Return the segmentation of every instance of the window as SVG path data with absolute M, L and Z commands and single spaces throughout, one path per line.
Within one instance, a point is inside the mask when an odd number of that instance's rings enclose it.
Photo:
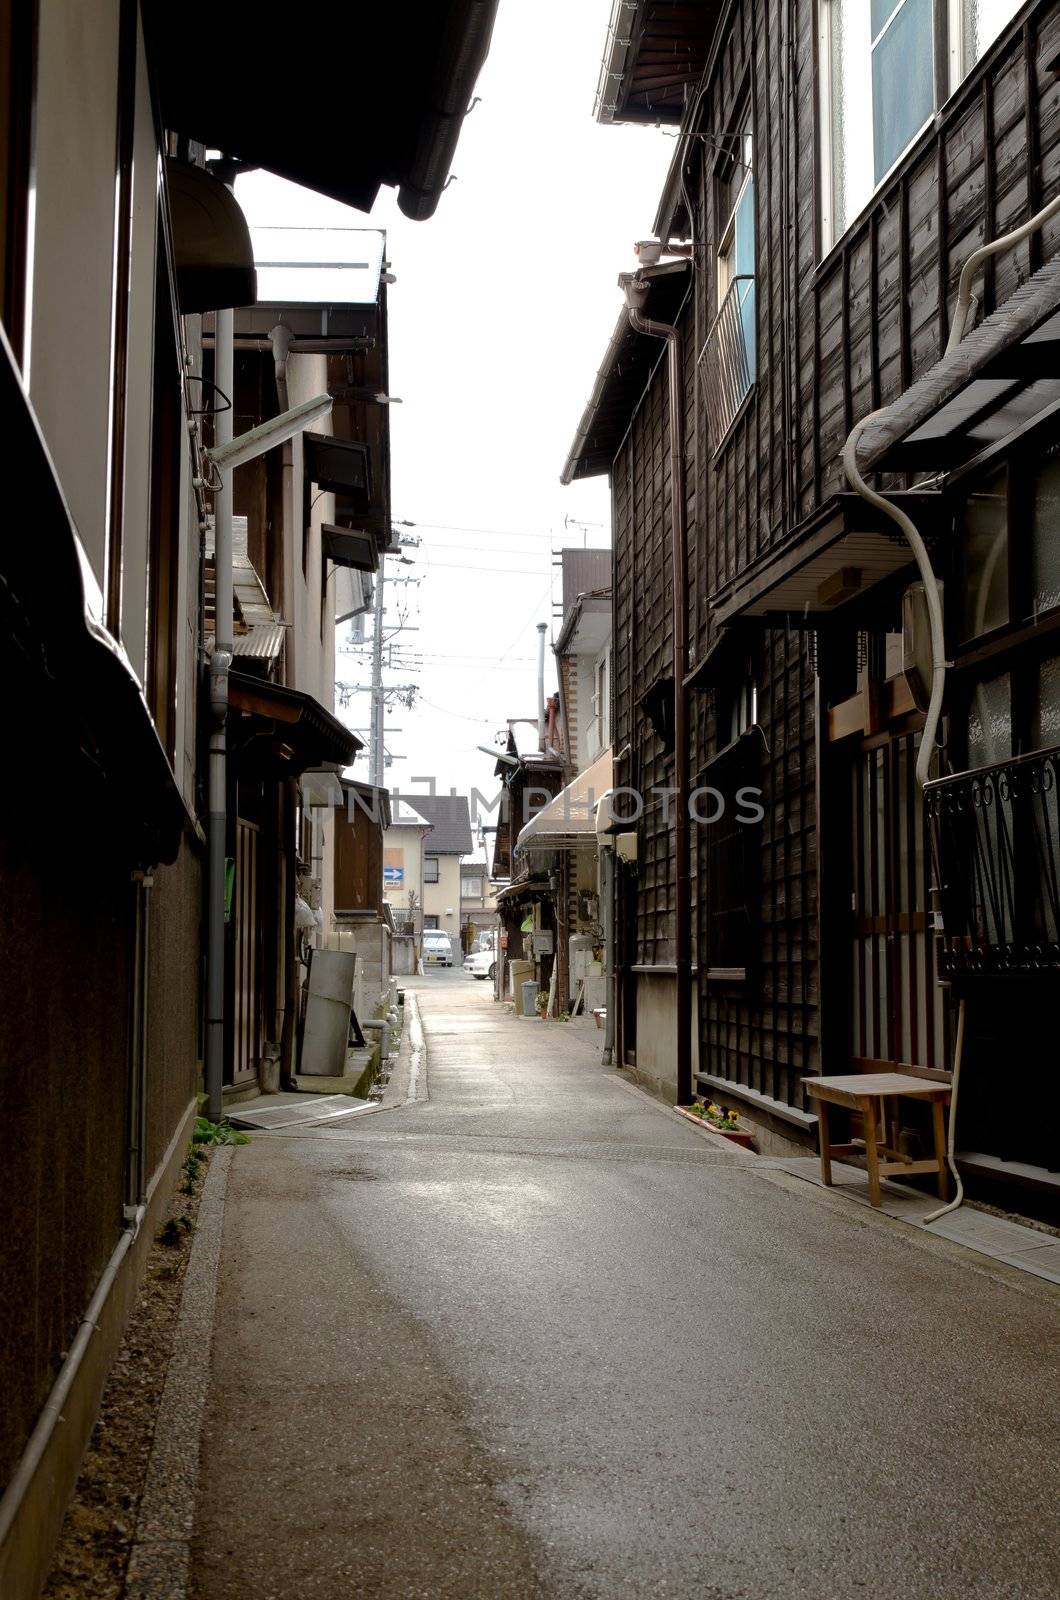
M 482 880 L 476 876 L 461 876 L 461 899 L 480 899 L 482 895 Z
M 1019 7 L 1020 0 L 951 0 L 940 6 L 933 0 L 820 0 L 819 61 L 822 182 L 821 249 L 828 250 L 869 202 L 873 193 L 934 115 L 939 81 L 952 93 Z
M 739 677 L 729 684 L 719 684 L 715 689 L 716 742 L 719 749 L 723 749 L 734 742 L 757 722 L 757 688 L 754 678 L 749 676 Z
M 423 925 L 424 931 L 438 930 L 439 926 L 439 919 L 437 915 L 425 915 L 423 919 Z
M 719 445 L 753 383 L 756 369 L 755 209 L 752 126 L 749 109 L 733 120 L 736 130 L 717 136 L 724 150 L 714 175 L 718 240 L 716 262 L 717 312 L 699 358 L 714 446 Z
M 1035 484 L 1031 518 L 1031 534 L 1030 614 L 1033 619 L 1060 606 L 1060 456 L 1054 456 L 1040 467 Z
M 719 312 L 729 296 L 734 295 L 745 351 L 749 386 L 755 367 L 755 258 L 754 191 L 752 156 L 752 136 L 748 119 L 742 132 L 729 140 L 732 148 L 724 159 L 717 176 L 718 196 L 718 215 L 721 226 L 717 263 L 717 291 Z
M 424 861 L 424 882 L 430 884 L 437 884 L 439 881 L 439 858 L 432 856 L 425 856 Z
M 979 487 L 965 502 L 961 519 L 961 581 L 959 586 L 960 630 L 962 639 L 972 639 L 1007 623 L 1009 618 L 1007 473 L 1003 471 Z
M 703 781 L 724 803 L 711 802 L 711 808 L 694 830 L 701 880 L 706 886 L 702 927 L 705 934 L 708 982 L 744 981 L 754 963 L 759 946 L 759 867 L 761 847 L 761 824 L 737 797 L 746 788 L 758 793 L 761 780 L 761 743 L 754 735 L 736 740 L 713 758 L 704 770 Z
M 981 769 L 1060 744 L 1060 539 L 1060 450 L 1044 455 L 1033 441 L 1015 448 L 1004 468 L 975 483 L 959 508 L 954 571 L 957 604 L 948 625 L 956 670 L 956 729 L 951 758 L 955 769 Z
M 967 719 L 967 759 L 969 768 L 981 768 L 1010 759 L 1013 753 L 1011 706 L 1011 675 L 1006 672 L 982 680 L 973 688 Z
M 591 727 L 592 736 L 589 741 L 590 755 L 594 755 L 610 743 L 610 695 L 609 672 L 610 656 L 608 652 L 597 662 L 594 672 L 594 683 L 593 706 L 594 721 Z

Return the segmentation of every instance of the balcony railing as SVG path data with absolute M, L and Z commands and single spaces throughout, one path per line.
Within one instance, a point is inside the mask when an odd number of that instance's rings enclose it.
M 748 334 L 748 319 L 754 316 L 754 276 L 744 275 L 733 278 L 707 336 L 697 363 L 703 383 L 711 441 L 716 449 L 732 424 L 752 382 Z
M 939 970 L 949 976 L 1060 971 L 1060 750 L 1055 748 L 928 784 L 926 800 L 944 928 Z

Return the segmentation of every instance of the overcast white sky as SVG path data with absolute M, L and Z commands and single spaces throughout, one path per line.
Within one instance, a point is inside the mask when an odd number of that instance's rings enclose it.
M 394 190 L 383 189 L 370 219 L 261 173 L 241 178 L 237 193 L 252 223 L 373 226 L 387 229 L 387 254 L 398 281 L 389 290 L 391 392 L 404 402 L 391 408 L 393 517 L 412 521 L 421 543 L 409 568 L 387 561 L 388 573 L 423 581 L 387 589 L 387 624 L 397 624 L 399 605 L 419 631 L 401 635 L 402 650 L 423 659 L 418 671 L 396 665 L 388 681 L 422 686 L 416 710 L 392 709 L 387 747 L 398 758 L 387 772 L 388 786 L 409 785 L 413 774 L 434 774 L 440 788 L 491 790 L 492 765 L 474 746 L 492 743 L 508 717 L 536 715 L 536 623 L 553 621 L 553 548 L 583 542 L 582 522 L 590 544 L 609 543 L 609 500 L 604 478 L 562 489 L 558 478 L 621 304 L 616 274 L 633 266 L 632 241 L 648 235 L 675 141 L 657 129 L 598 126 L 591 114 L 612 0 L 502 0 L 492 48 L 476 90 L 482 101 L 467 118 L 452 169 L 455 178 L 431 221 L 413 224 L 399 213 Z M 339 654 L 339 678 L 365 683 L 368 674 L 355 655 Z M 359 694 L 344 717 L 354 727 L 368 724 L 368 696 Z

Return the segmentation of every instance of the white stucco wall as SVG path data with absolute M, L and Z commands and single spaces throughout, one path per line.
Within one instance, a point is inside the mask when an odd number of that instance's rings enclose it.
M 118 0 L 86 6 L 82 0 L 51 0 L 39 9 L 35 160 L 35 196 L 28 363 L 30 395 L 96 580 L 103 589 L 107 507 L 119 12 Z

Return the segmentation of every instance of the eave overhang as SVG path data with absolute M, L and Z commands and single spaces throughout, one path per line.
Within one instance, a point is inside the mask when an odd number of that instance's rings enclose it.
M 249 725 L 242 737 L 234 733 L 232 743 L 233 754 L 246 765 L 262 766 L 277 776 L 299 776 L 309 768 L 329 764 L 340 767 L 349 766 L 364 743 L 309 694 L 233 671 L 229 673 L 229 707 L 247 717 Z
M 20 491 L 33 511 L 33 535 L 21 536 L 11 528 L 0 544 L 0 655 L 9 685 L 7 731 L 11 772 L 43 770 L 61 774 L 71 788 L 70 803 L 86 813 L 92 803 L 100 829 L 107 828 L 108 848 L 131 864 L 146 866 L 174 861 L 189 817 L 141 688 L 123 648 L 102 625 L 102 599 L 4 330 L 0 327 L 0 404 L 5 421 L 8 460 L 17 464 Z
M 275 29 L 263 26 L 261 8 L 242 0 L 212 8 L 206 37 L 195 13 L 168 0 L 151 0 L 144 8 L 145 35 L 165 128 L 248 165 L 260 167 L 364 211 L 370 211 L 382 184 L 397 187 L 400 210 L 416 221 L 432 216 L 445 186 L 463 122 L 489 46 L 499 0 L 439 0 L 410 14 L 404 6 L 331 6 L 310 15 L 305 43 L 341 75 L 354 64 L 355 90 L 330 88 L 313 97 L 310 114 L 278 115 L 274 86 L 283 79 Z
M 704 73 L 710 46 L 723 6 L 720 0 L 614 0 L 596 93 L 594 115 L 600 124 L 631 123 L 674 126 L 680 124 L 688 101 Z
M 597 653 L 606 646 L 610 636 L 612 604 L 611 590 L 579 594 L 567 613 L 554 646 L 554 655 Z
M 808 618 L 825 621 L 913 563 L 912 552 L 892 520 L 851 492 L 834 495 L 812 517 L 798 527 L 775 554 L 751 568 L 714 602 L 714 623 L 721 630 L 740 618 L 769 624 L 804 623 Z M 942 534 L 942 495 L 931 491 L 907 491 L 889 496 L 906 510 L 929 544 Z
M 661 340 L 634 331 L 625 308 L 620 314 L 560 478 L 563 484 L 609 472 L 622 441 L 639 406 L 655 369 L 666 353 Z M 691 263 L 684 259 L 641 270 L 640 279 L 649 286 L 643 315 L 655 320 L 672 323 L 677 320 L 691 285 Z

